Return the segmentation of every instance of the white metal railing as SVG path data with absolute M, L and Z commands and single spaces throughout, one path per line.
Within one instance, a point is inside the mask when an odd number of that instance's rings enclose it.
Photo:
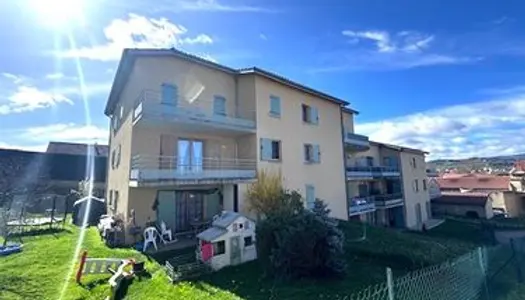
M 399 172 L 399 167 L 395 166 L 349 166 L 346 168 L 347 172 L 369 172 L 373 173 L 392 172 Z
M 218 126 L 228 126 L 240 129 L 252 130 L 256 127 L 255 119 L 256 111 L 243 109 L 235 105 L 232 112 L 231 106 L 226 105 L 224 112 L 213 112 L 213 99 L 205 99 L 201 97 L 189 98 L 178 95 L 176 98 L 176 103 L 164 103 L 162 97 L 162 93 L 158 91 L 148 90 L 143 90 L 136 100 L 133 114 L 134 120 L 146 114 L 149 117 L 170 118 L 174 121 L 197 123 L 203 123 Z
M 365 197 L 354 197 L 350 199 L 349 214 L 351 216 L 375 211 L 376 207 L 373 196 L 369 196 Z
M 206 157 L 189 159 L 189 157 L 136 155 L 132 157 L 131 164 L 131 177 L 136 180 L 141 179 L 178 179 L 182 180 L 186 179 L 190 180 L 201 179 L 244 179 L 255 178 L 256 164 L 256 160 L 251 159 L 231 158 L 214 158 Z

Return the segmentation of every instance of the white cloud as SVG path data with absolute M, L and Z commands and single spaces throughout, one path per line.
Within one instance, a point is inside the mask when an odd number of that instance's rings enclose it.
M 60 72 L 55 72 L 57 73 L 50 73 L 45 75 L 45 78 L 51 80 L 58 80 L 64 78 L 65 76 L 64 74 Z
M 155 12 L 210 12 L 239 13 L 271 13 L 276 12 L 276 10 L 257 6 L 238 4 L 227 4 L 214 0 L 173 0 L 163 1 L 161 0 L 156 2 L 154 6 L 144 7 L 143 8 L 149 9 Z
M 71 100 L 62 94 L 44 91 L 40 90 L 33 86 L 23 85 L 19 85 L 13 93 L 7 97 L 7 102 L 0 102 L 0 115 L 4 114 L 17 113 L 36 110 L 37 109 L 52 107 L 60 103 L 74 104 Z
M 79 83 L 73 85 L 69 85 L 59 86 L 52 90 L 56 93 L 59 93 L 65 95 L 83 95 L 83 92 L 86 96 L 97 95 L 109 95 L 112 84 L 111 80 L 107 82 L 91 83 L 85 83 L 83 89 Z
M 368 135 L 373 140 L 417 148 L 429 151 L 431 159 L 440 158 L 464 158 L 478 156 L 496 156 L 494 155 L 521 153 L 525 152 L 525 92 L 498 99 L 470 104 L 458 105 L 423 112 L 380 121 L 356 124 L 356 133 Z
M 30 140 L 34 142 L 63 141 L 69 142 L 90 143 L 96 142 L 101 143 L 107 143 L 107 141 L 109 134 L 108 128 L 104 128 L 94 125 L 83 125 L 71 123 L 59 123 L 50 125 L 38 127 L 30 127 L 22 130 L 21 135 L 24 140 Z
M 186 44 L 209 44 L 213 43 L 212 38 L 204 34 L 200 34 L 194 37 L 184 37 L 189 31 L 181 25 L 176 24 L 165 18 L 148 18 L 135 14 L 129 14 L 128 19 L 115 19 L 104 29 L 104 33 L 107 40 L 106 44 L 97 45 L 92 47 L 86 47 L 70 50 L 60 55 L 67 57 L 77 57 L 95 60 L 108 61 L 119 60 L 124 48 L 169 48 L 179 46 Z
M 92 143 L 107 144 L 109 134 L 108 127 L 102 127 L 95 125 L 88 125 L 69 123 L 59 123 L 47 125 L 23 128 L 15 128 L 8 129 L 0 128 L 0 133 L 4 139 L 0 144 L 0 148 L 17 149 L 31 151 L 45 151 L 48 143 L 52 141 L 74 142 L 81 143 Z
M 312 73 L 332 72 L 354 70 L 387 70 L 406 69 L 426 66 L 460 64 L 475 62 L 481 58 L 457 56 L 447 53 L 443 53 L 437 50 L 431 49 L 435 41 L 435 36 L 414 31 L 403 31 L 395 33 L 375 30 L 363 31 L 343 30 L 342 35 L 349 40 L 350 48 L 328 53 L 328 61 L 324 61 L 321 67 L 311 70 Z
M 7 79 L 11 81 L 11 82 L 15 84 L 19 84 L 25 81 L 26 79 L 25 77 L 18 75 L 17 75 L 10 73 L 5 72 L 1 74 L 3 75 L 2 76 Z

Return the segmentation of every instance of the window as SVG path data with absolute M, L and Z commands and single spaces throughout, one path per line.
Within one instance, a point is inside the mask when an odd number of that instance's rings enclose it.
M 162 104 L 167 104 L 171 105 L 176 106 L 178 101 L 178 90 L 177 86 L 172 84 L 165 83 L 161 85 L 162 93 L 161 98 L 162 96 Z
M 262 138 L 264 139 L 261 139 L 261 160 L 281 160 L 281 141 L 276 140 L 266 139 Z
M 216 256 L 220 255 L 225 254 L 225 241 L 219 241 L 215 243 L 213 243 L 213 255 Z
M 244 238 L 244 247 L 247 247 L 253 245 L 253 237 L 251 236 L 247 236 L 245 237 Z
M 412 165 L 414 169 L 417 167 L 416 164 L 416 160 L 414 156 L 412 159 Z
M 305 144 L 304 145 L 304 161 L 308 163 L 319 163 L 320 161 L 320 154 L 319 145 Z
M 119 144 L 116 150 L 115 169 L 116 168 L 118 168 L 120 164 L 121 158 L 121 145 Z
M 312 124 L 318 124 L 319 119 L 318 114 L 318 109 L 304 104 L 302 104 L 302 120 L 307 123 Z
M 419 190 L 418 181 L 416 178 L 413 183 L 413 190 L 416 192 L 420 191 Z
M 224 97 L 220 96 L 215 96 L 214 99 L 214 106 L 213 104 L 214 115 L 219 115 L 226 116 L 226 100 Z
M 312 185 L 306 185 L 306 205 L 308 209 L 312 209 L 314 208 L 315 200 L 315 187 Z
M 238 224 L 236 223 L 235 222 L 232 226 L 232 230 L 233 232 L 237 232 L 238 228 Z
M 366 159 L 366 166 L 371 167 L 375 166 L 374 165 L 374 158 L 370 156 L 367 156 Z
M 281 115 L 281 101 L 279 97 L 275 96 L 271 95 L 273 96 L 270 96 L 270 114 L 271 116 L 280 117 Z
M 385 157 L 384 156 L 383 161 L 384 166 L 392 166 L 392 164 L 391 157 Z
M 249 221 L 245 221 L 244 224 L 244 228 L 246 229 L 250 229 L 250 222 Z
M 112 169 L 115 169 L 116 165 L 116 150 L 112 150 L 111 157 L 111 165 Z
M 120 110 L 119 117 L 121 120 L 124 116 L 124 107 L 122 106 L 120 106 Z
M 426 192 L 427 188 L 427 183 L 426 179 L 423 179 L 423 190 L 425 190 Z
M 113 190 L 110 190 L 109 193 L 109 203 L 108 203 L 111 208 L 113 204 Z
M 116 211 L 117 209 L 119 197 L 119 193 L 118 191 L 114 191 L 113 207 L 113 210 Z

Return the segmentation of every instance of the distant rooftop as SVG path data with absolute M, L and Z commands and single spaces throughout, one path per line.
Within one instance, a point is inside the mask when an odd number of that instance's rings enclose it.
M 50 142 L 47 148 L 46 153 L 62 154 L 81 155 L 87 155 L 88 151 L 88 144 L 77 143 L 57 142 Z M 109 152 L 109 147 L 106 145 L 102 145 L 94 144 L 93 146 L 95 156 L 102 156 L 107 157 Z

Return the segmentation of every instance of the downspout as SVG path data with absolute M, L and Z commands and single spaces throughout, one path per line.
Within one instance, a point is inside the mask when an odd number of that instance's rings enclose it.
M 403 213 L 403 218 L 404 226 L 407 227 L 407 217 L 408 211 L 407 213 L 406 197 L 404 184 L 403 167 L 402 169 L 403 163 L 402 164 L 401 152 L 404 150 L 401 148 L 398 153 L 398 163 L 401 181 L 400 184 L 401 191 L 403 199 L 403 208 L 404 206 Z
M 346 212 L 347 220 L 349 220 L 350 219 L 349 212 L 350 207 L 349 202 L 349 193 L 346 173 L 347 165 L 345 147 L 344 138 L 345 140 L 345 135 L 344 120 L 342 106 L 340 106 L 340 113 L 341 131 L 341 135 L 343 159 L 343 165 L 344 167 L 343 172 L 344 180 L 345 194 Z

